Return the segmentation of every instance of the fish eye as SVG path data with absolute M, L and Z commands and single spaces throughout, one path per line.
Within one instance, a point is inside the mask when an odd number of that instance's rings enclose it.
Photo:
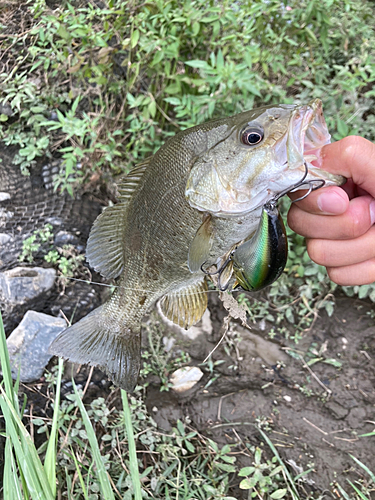
M 262 141 L 264 137 L 264 133 L 262 129 L 258 128 L 251 127 L 244 129 L 242 133 L 241 134 L 241 140 L 244 145 L 249 146 L 253 146 L 258 144 Z

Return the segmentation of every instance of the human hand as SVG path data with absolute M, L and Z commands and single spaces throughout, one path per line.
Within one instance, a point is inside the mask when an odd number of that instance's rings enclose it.
M 330 279 L 339 285 L 356 285 L 369 284 L 375 282 L 375 145 L 362 137 L 350 136 L 322 148 L 320 157 L 314 164 L 329 172 L 345 176 L 349 181 L 342 187 L 331 186 L 314 191 L 305 199 L 292 205 L 288 215 L 289 226 L 296 232 L 306 237 L 308 255 L 313 261 L 326 267 Z M 302 193 L 290 193 L 291 200 L 298 198 Z

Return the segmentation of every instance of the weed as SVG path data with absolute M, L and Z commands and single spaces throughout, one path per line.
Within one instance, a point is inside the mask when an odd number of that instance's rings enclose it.
M 53 240 L 53 236 L 52 227 L 50 224 L 45 224 L 44 228 L 35 230 L 32 235 L 24 240 L 21 253 L 19 256 L 19 261 L 26 261 L 30 263 L 34 262 L 35 256 L 40 250 L 43 244 L 51 245 Z
M 277 465 L 277 458 L 273 456 L 272 460 L 262 461 L 262 449 L 256 448 L 254 455 L 254 461 L 252 466 L 243 468 L 237 473 L 241 477 L 246 477 L 241 482 L 239 486 L 241 489 L 250 490 L 255 493 L 252 496 L 257 496 L 261 498 L 272 490 L 270 498 L 275 499 L 281 499 L 287 494 L 287 488 L 278 489 L 277 486 L 283 481 L 282 470 L 282 465 Z
M 84 254 L 79 254 L 73 245 L 67 244 L 56 248 L 53 244 L 53 236 L 54 238 L 53 228 L 50 224 L 46 224 L 44 228 L 35 230 L 32 235 L 24 240 L 21 253 L 19 256 L 19 261 L 33 263 L 37 259 L 41 259 L 55 267 L 58 271 L 60 276 L 59 281 L 62 286 L 67 285 L 70 277 L 77 276 L 83 277 L 88 274 L 88 269 L 82 265 L 85 259 Z

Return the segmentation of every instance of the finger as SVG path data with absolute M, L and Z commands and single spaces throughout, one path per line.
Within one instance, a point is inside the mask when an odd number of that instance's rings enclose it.
M 341 239 L 347 240 L 356 238 L 366 233 L 375 221 L 375 200 L 370 196 L 361 196 L 350 201 L 347 211 L 343 214 L 334 216 L 330 215 L 316 215 L 302 211 L 298 206 L 292 206 L 288 214 L 288 223 L 291 229 L 301 235 L 310 238 L 314 238 L 334 240 Z
M 352 240 L 344 240 L 310 239 L 307 240 L 307 250 L 311 259 L 318 264 L 328 267 L 340 267 L 355 264 L 375 258 L 375 226 L 372 226 L 364 235 Z
M 303 200 L 296 202 L 297 206 L 306 212 L 314 214 L 318 214 L 335 215 L 344 213 L 347 209 L 349 205 L 349 198 L 346 192 L 339 187 L 333 186 L 331 187 L 323 188 L 312 192 Z M 299 191 L 288 194 L 292 200 L 298 199 L 307 191 Z
M 355 184 L 375 197 L 375 144 L 361 137 L 355 136 L 350 136 L 341 140 L 323 147 L 320 151 L 320 155 L 317 161 L 317 165 L 324 170 L 351 178 Z
M 348 266 L 340 267 L 330 267 L 326 269 L 331 280 L 339 285 L 346 286 L 364 285 L 373 283 L 375 280 L 375 258 L 360 263 Z

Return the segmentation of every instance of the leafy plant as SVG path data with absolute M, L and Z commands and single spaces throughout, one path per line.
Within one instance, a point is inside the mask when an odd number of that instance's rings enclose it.
M 254 455 L 254 461 L 252 466 L 242 468 L 238 474 L 241 477 L 246 477 L 241 482 L 239 486 L 242 489 L 254 491 L 254 496 L 262 496 L 268 493 L 272 488 L 273 492 L 270 494 L 270 498 L 275 499 L 281 499 L 287 494 L 287 488 L 275 489 L 274 483 L 280 482 L 282 469 L 281 465 L 277 466 L 276 464 L 277 460 L 275 456 L 271 461 L 262 462 L 262 449 L 256 448 Z
M 84 276 L 89 270 L 82 265 L 85 258 L 84 254 L 79 254 L 73 245 L 66 244 L 61 247 L 54 247 L 53 242 L 53 226 L 47 223 L 43 228 L 35 230 L 32 235 L 24 240 L 22 250 L 19 256 L 19 261 L 32 263 L 41 258 L 46 262 L 56 267 L 60 274 L 60 283 L 65 286 L 71 277 L 79 275 Z

